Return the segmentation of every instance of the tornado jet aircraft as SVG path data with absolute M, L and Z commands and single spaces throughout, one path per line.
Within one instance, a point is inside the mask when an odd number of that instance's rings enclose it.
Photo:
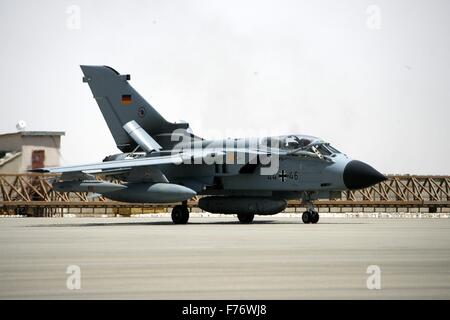
M 120 74 L 111 67 L 82 65 L 83 81 L 88 84 L 120 152 L 106 157 L 103 161 L 98 163 L 36 169 L 30 171 L 60 173 L 58 180 L 53 183 L 54 189 L 61 192 L 92 192 L 116 201 L 139 203 L 173 203 L 172 219 L 175 224 L 187 224 L 189 217 L 188 200 L 198 195 L 198 206 L 206 212 L 237 215 L 238 220 L 243 223 L 251 223 L 256 215 L 274 215 L 284 210 L 289 199 L 301 200 L 307 209 L 302 216 L 303 223 L 318 223 L 319 215 L 314 206 L 314 200 L 336 198 L 341 191 L 365 188 L 386 180 L 385 176 L 364 162 L 353 160 L 326 141 L 317 137 L 295 134 L 261 138 L 207 140 L 193 134 L 188 123 L 172 123 L 165 120 L 129 83 L 130 76 Z

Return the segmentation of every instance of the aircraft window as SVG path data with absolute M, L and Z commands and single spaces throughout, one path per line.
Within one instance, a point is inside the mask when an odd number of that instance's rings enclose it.
M 263 139 L 260 144 L 260 148 L 274 148 L 284 150 L 288 152 L 299 152 L 303 151 L 313 153 L 317 153 L 317 151 L 313 151 L 310 147 L 306 151 L 304 148 L 309 145 L 314 141 L 307 137 L 302 136 L 290 135 L 291 136 L 275 137 L 268 137 Z M 322 152 L 327 155 L 332 153 L 326 149 Z M 305 156 L 305 154 L 302 155 Z
M 305 147 L 311 143 L 311 140 L 303 138 L 300 139 L 299 137 L 295 136 L 289 136 L 285 138 L 283 142 L 283 148 L 289 150 L 293 150 Z
M 295 149 L 299 147 L 299 145 L 295 137 L 289 136 L 291 137 L 287 137 L 284 141 L 283 146 L 284 149 L 292 150 Z
M 333 153 L 329 150 L 323 145 L 319 145 L 317 148 L 318 151 L 323 155 L 324 155 L 328 156 L 332 154 Z
M 336 153 L 337 154 L 341 153 L 341 152 L 330 145 L 326 145 L 327 149 L 329 149 L 332 153 Z

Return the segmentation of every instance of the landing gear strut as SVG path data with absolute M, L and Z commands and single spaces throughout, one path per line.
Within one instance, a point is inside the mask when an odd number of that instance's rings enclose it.
M 252 222 L 254 218 L 254 214 L 245 214 L 239 213 L 238 215 L 237 213 L 238 220 L 242 223 L 243 223 L 247 224 Z
M 188 222 L 189 218 L 189 210 L 187 206 L 188 205 L 184 203 L 181 205 L 176 205 L 172 210 L 172 215 L 171 213 L 172 220 L 174 224 L 185 224 Z

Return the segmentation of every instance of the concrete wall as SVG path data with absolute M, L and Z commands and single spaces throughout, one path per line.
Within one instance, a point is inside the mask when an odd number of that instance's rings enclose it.
M 20 155 L 4 164 L 5 165 L 0 166 L 0 172 L 1 174 L 12 173 L 16 173 L 21 172 L 22 162 L 22 155 Z
M 22 138 L 20 134 L 6 134 L 0 136 L 0 150 L 16 151 L 20 151 L 22 144 Z
M 60 137 L 58 136 L 52 136 L 48 135 L 42 136 L 32 136 L 24 135 L 26 136 L 22 136 L 21 143 L 24 146 L 40 146 L 50 148 L 54 148 L 59 149 L 60 147 Z

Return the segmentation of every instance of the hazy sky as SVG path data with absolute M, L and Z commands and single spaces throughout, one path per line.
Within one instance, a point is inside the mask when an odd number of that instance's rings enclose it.
M 131 83 L 168 121 L 187 120 L 196 134 L 208 138 L 274 135 L 289 133 L 301 133 L 322 137 L 353 158 L 365 161 L 384 173 L 450 174 L 450 146 L 450 1 L 362 1 L 335 0 L 311 1 L 110 1 L 15 1 L 0 1 L 0 82 L 2 97 L 0 120 L 0 133 L 13 132 L 18 119 L 26 120 L 28 130 L 63 130 L 62 153 L 64 164 L 101 161 L 105 155 L 118 153 L 113 140 L 87 84 L 83 83 L 79 64 L 110 65 L 123 74 L 131 74 Z

